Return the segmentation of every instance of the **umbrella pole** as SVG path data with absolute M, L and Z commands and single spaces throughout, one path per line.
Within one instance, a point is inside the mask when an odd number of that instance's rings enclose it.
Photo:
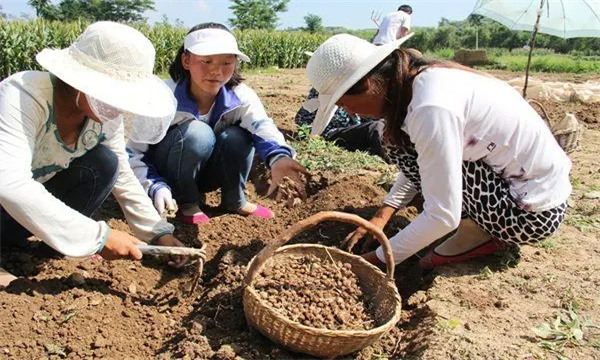
M 528 79 L 529 73 L 532 54 L 533 49 L 535 44 L 536 36 L 538 31 L 539 23 L 541 17 L 542 9 L 543 11 L 544 0 L 541 0 L 540 5 L 540 7 L 537 14 L 536 23 L 535 23 L 532 35 L 528 58 L 526 69 L 526 74 L 523 91 L 523 97 L 526 98 L 526 91 L 528 83 Z

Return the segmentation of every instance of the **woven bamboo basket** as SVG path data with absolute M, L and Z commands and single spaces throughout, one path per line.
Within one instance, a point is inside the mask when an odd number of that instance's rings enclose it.
M 383 232 L 367 221 L 355 215 L 339 212 L 328 211 L 316 214 L 295 224 L 253 258 L 248 267 L 248 271 L 244 281 L 244 289 L 243 302 L 245 315 L 248 323 L 273 341 L 293 351 L 324 358 L 333 358 L 361 350 L 376 341 L 396 324 L 400 317 L 401 300 L 393 279 L 394 265 L 390 244 Z M 334 260 L 352 264 L 352 270 L 357 276 L 363 292 L 369 296 L 376 327 L 369 330 L 334 330 L 310 327 L 288 318 L 276 311 L 273 307 L 262 300 L 253 286 L 253 281 L 263 268 L 274 261 L 284 261 L 288 257 L 311 254 L 325 261 Z M 383 247 L 388 266 L 386 274 L 359 256 L 335 248 L 318 245 L 305 244 L 282 246 L 299 233 L 313 227 L 323 221 L 339 221 L 353 224 L 365 228 L 378 240 Z
M 557 142 L 566 153 L 571 153 L 579 148 L 580 142 L 584 127 L 581 123 L 577 122 L 576 125 L 566 128 L 556 129 L 556 121 L 551 119 L 543 105 L 535 100 L 531 99 L 527 101 L 532 105 L 537 106 L 543 114 L 542 117 L 549 127 Z

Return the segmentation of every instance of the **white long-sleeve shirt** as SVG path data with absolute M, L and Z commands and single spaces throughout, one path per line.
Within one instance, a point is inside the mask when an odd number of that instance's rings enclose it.
M 372 43 L 376 45 L 381 45 L 389 43 L 398 39 L 401 35 L 401 29 L 405 28 L 410 31 L 411 23 L 411 15 L 401 10 L 400 10 L 389 13 L 385 16 L 380 25 L 377 33 Z
M 72 209 L 46 190 L 43 184 L 60 171 L 67 168 L 72 160 L 83 155 L 97 144 L 102 143 L 118 156 L 118 177 L 112 192 L 119 203 L 136 237 L 144 241 L 148 241 L 160 235 L 173 232 L 173 226 L 162 220 L 130 168 L 123 135 L 123 125 L 113 134 L 106 134 L 99 123 L 87 120 L 75 145 L 70 147 L 63 143 L 56 126 L 53 108 L 53 86 L 50 73 L 45 72 L 27 71 L 12 75 L 0 83 L 0 206 L 24 227 L 56 250 L 68 256 L 80 257 L 94 254 L 104 246 L 109 229 L 105 222 L 93 220 Z
M 415 78 L 413 85 L 413 95 L 403 127 L 416 147 L 422 191 L 425 200 L 423 212 L 408 226 L 390 239 L 396 264 L 401 262 L 442 236 L 457 228 L 461 218 L 462 200 L 462 162 L 482 160 L 498 174 L 508 181 L 510 194 L 526 210 L 535 212 L 544 211 L 558 206 L 566 201 L 572 190 L 569 178 L 571 162 L 555 140 L 548 127 L 541 118 L 519 93 L 507 84 L 497 79 L 457 69 L 441 68 L 429 68 Z M 397 208 L 405 206 L 415 193 L 414 186 L 401 174 L 383 203 Z M 384 262 L 383 249 L 377 249 L 377 256 Z

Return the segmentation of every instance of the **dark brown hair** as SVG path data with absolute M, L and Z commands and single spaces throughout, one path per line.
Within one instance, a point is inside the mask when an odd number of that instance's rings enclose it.
M 405 5 L 401 5 L 398 9 L 398 11 L 403 11 L 409 14 L 412 14 L 412 7 L 409 5 L 403 4 Z
M 373 91 L 383 93 L 385 97 L 384 110 L 384 116 L 386 124 L 383 136 L 385 141 L 396 146 L 406 148 L 415 146 L 410 141 L 408 134 L 401 129 L 407 114 L 408 106 L 412 99 L 412 87 L 415 77 L 429 67 L 436 67 L 455 68 L 472 72 L 476 71 L 453 62 L 441 60 L 427 59 L 417 54 L 411 49 L 396 49 L 373 69 L 347 91 L 345 95 L 359 95 L 367 90 L 367 79 L 371 79 L 371 83 L 376 87 Z
M 190 76 L 189 71 L 183 68 L 182 61 L 181 59 L 184 52 L 189 53 L 185 50 L 183 44 L 179 49 L 169 68 L 169 74 L 173 81 L 177 83 Z M 230 32 L 230 30 L 225 26 L 219 23 L 208 22 L 199 24 L 191 28 L 188 32 L 188 34 L 201 29 L 221 29 Z M 240 74 L 239 69 L 239 65 L 237 65 L 231 78 L 225 85 L 230 88 L 232 88 L 240 84 L 244 80 Z

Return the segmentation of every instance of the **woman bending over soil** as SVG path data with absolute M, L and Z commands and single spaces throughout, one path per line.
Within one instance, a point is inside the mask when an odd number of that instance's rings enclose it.
M 27 71 L 14 74 L 0 83 L 0 237 L 3 252 L 10 245 L 23 245 L 32 234 L 60 253 L 75 257 L 85 257 L 96 253 L 107 259 L 129 258 L 140 259 L 142 255 L 136 246 L 143 241 L 168 246 L 182 246 L 173 235 L 173 226 L 161 219 L 131 170 L 125 148 L 123 118 L 127 119 L 134 130 L 139 129 L 136 139 L 141 142 L 154 142 L 166 130 L 175 112 L 175 102 L 168 87 L 152 74 L 155 51 L 150 41 L 134 28 L 111 22 L 100 22 L 90 25 L 70 48 L 61 50 L 44 49 L 35 59 L 49 72 Z M 94 221 L 89 217 L 103 202 L 112 191 L 136 237 L 121 231 L 110 229 L 104 221 Z M 2 271 L 0 285 L 7 285 L 15 277 Z M 172 265 L 182 266 L 187 259 L 178 257 Z
M 423 210 L 412 223 L 391 238 L 395 262 L 399 263 L 457 228 L 457 233 L 428 253 L 420 262 L 422 267 L 429 268 L 493 252 L 511 244 L 520 244 L 541 241 L 554 234 L 563 221 L 571 188 L 569 177 L 571 162 L 555 140 L 546 124 L 521 95 L 502 81 L 454 64 L 422 59 L 399 47 L 407 38 L 378 47 L 351 35 L 341 34 L 330 38 L 317 49 L 307 64 L 308 77 L 319 93 L 319 108 L 313 126 L 313 132 L 318 133 L 325 129 L 336 105 L 361 116 L 385 118 L 384 143 L 389 159 L 401 170 L 393 187 L 370 222 L 382 229 L 396 210 L 405 206 L 418 193 L 422 193 L 424 200 Z M 362 255 L 370 261 L 379 265 L 384 259 L 381 249 Z M 365 233 L 361 228 L 348 236 L 350 244 L 356 243 Z

